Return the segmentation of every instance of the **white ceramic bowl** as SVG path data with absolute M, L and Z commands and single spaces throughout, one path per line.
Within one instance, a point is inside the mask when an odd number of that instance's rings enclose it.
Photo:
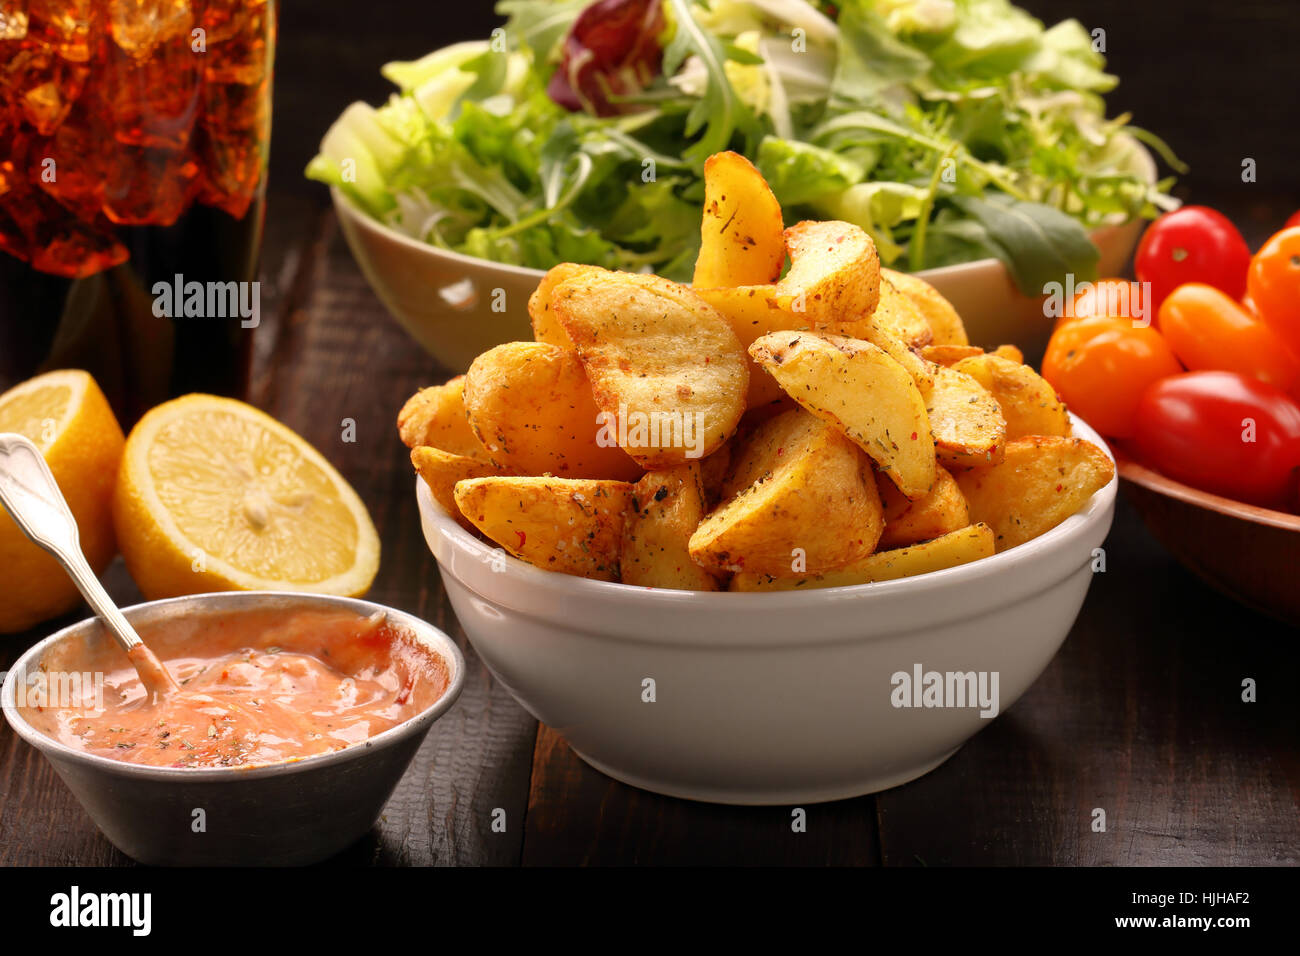
M 357 263 L 383 304 L 413 338 L 446 368 L 462 373 L 479 354 L 503 342 L 532 340 L 526 302 L 543 274 L 540 270 L 500 264 L 444 250 L 415 240 L 373 219 L 336 188 L 330 190 L 342 230 Z M 1054 322 L 1044 315 L 1040 299 L 1026 297 L 1018 291 L 1004 265 L 998 259 L 986 259 L 919 273 L 951 301 L 963 319 L 973 343 L 989 348 L 1008 343 L 1018 344 L 1032 363 L 1042 356 Z M 1120 275 L 1145 223 L 1141 220 L 1099 229 L 1091 235 L 1100 252 L 1099 276 Z
M 937 766 L 989 722 L 974 708 L 895 708 L 891 676 L 900 671 L 997 672 L 1001 712 L 1011 706 L 1042 672 L 1067 636 L 1089 588 L 1093 550 L 1101 545 L 1113 521 L 1116 481 L 1097 492 L 1082 511 L 1033 541 L 972 564 L 901 580 L 805 592 L 707 593 L 651 589 L 583 579 L 533 567 L 464 531 L 416 480 L 423 529 L 460 622 L 486 666 L 530 713 L 565 736 L 581 758 L 611 777 L 654 792 L 712 802 L 740 804 L 799 804 L 851 797 L 900 785 Z M 1076 434 L 1106 447 L 1098 435 L 1075 418 Z M 654 680 L 654 703 L 643 701 L 646 680 Z

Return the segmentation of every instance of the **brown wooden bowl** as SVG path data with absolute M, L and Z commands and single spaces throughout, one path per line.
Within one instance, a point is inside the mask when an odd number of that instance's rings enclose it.
M 1300 626 L 1300 516 L 1246 504 L 1193 488 L 1164 476 L 1134 460 L 1120 448 L 1112 445 L 1125 492 L 1140 514 L 1150 533 L 1191 572 L 1232 599 L 1287 623 Z

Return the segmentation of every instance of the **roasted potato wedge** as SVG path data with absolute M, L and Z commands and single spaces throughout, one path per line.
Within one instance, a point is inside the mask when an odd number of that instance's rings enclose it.
M 436 501 L 467 530 L 475 530 L 473 525 L 462 514 L 455 500 L 454 487 L 461 480 L 500 474 L 499 470 L 489 462 L 457 455 L 435 447 L 422 446 L 412 450 L 411 457 L 412 462 Z
M 983 386 L 999 404 L 1006 423 L 1007 440 L 1036 435 L 1071 436 L 1072 428 L 1066 408 L 1052 386 L 1032 369 L 996 354 L 990 354 L 961 360 L 953 366 L 954 370 L 969 375 Z
M 1081 509 L 1093 494 L 1110 482 L 1114 474 L 1114 464 L 1100 448 L 1082 439 L 1048 436 L 1023 438 L 1007 443 L 1004 458 L 999 464 L 958 473 L 954 476 L 967 502 L 972 520 L 986 523 L 995 530 L 997 551 L 1007 550 L 1045 533 Z
M 544 343 L 518 342 L 502 344 L 480 355 L 471 365 L 465 377 L 464 402 L 470 425 L 490 460 L 503 472 L 525 475 L 555 474 L 560 477 L 634 479 L 643 471 L 622 449 L 602 438 L 598 409 L 581 362 L 575 352 Z
M 514 556 L 544 569 L 606 581 L 620 580 L 619 563 L 626 514 L 630 506 L 633 484 L 619 481 L 541 477 L 490 476 L 463 480 L 454 485 L 454 498 L 462 514 L 484 534 Z
M 723 485 L 730 470 L 732 448 L 735 443 L 734 439 L 724 444 L 711 454 L 700 461 L 700 475 L 708 510 L 712 508 L 721 497 Z
M 906 345 L 913 348 L 919 348 L 931 343 L 933 336 L 929 323 L 910 297 L 901 292 L 891 281 L 882 277 L 880 282 L 879 301 L 873 315 L 879 325 L 897 337 Z
M 773 376 L 787 393 L 810 412 L 835 426 L 870 456 L 908 498 L 918 498 L 929 492 L 935 480 L 935 446 L 922 394 L 906 370 L 881 349 L 866 341 L 808 332 L 772 333 L 757 340 L 750 348 L 750 355 Z
M 908 499 L 897 490 L 892 481 L 882 475 L 876 478 L 882 502 L 885 525 L 878 547 L 882 549 L 897 548 L 936 538 L 968 526 L 971 522 L 968 507 L 954 478 L 945 468 L 938 467 L 934 486 L 928 494 L 914 501 Z
M 723 152 L 709 157 L 704 166 L 705 201 L 701 230 L 701 248 L 696 261 L 692 285 L 707 288 L 763 284 L 775 281 L 780 274 L 785 258 L 782 211 L 778 202 L 764 178 L 748 159 L 734 152 Z
M 528 310 L 535 340 L 571 350 L 573 345 L 567 334 L 552 313 L 550 305 L 551 296 L 556 286 L 572 278 L 588 274 L 602 273 L 608 271 L 599 267 L 572 263 L 561 263 L 546 272 L 528 301 Z
M 624 527 L 621 552 L 621 581 L 631 585 L 688 590 L 720 590 L 720 580 L 693 562 L 688 549 L 688 541 L 707 512 L 700 463 L 692 462 L 661 471 L 648 472 L 633 486 L 630 509 Z
M 811 329 L 808 315 L 789 311 L 781 306 L 782 301 L 792 307 L 794 300 L 783 300 L 772 285 L 714 289 L 695 289 L 698 294 L 716 308 L 728 321 L 746 350 L 758 338 L 771 332 Z M 898 317 L 898 307 L 895 300 L 893 320 L 889 318 L 890 308 L 877 308 L 874 315 L 829 323 L 821 331 L 862 339 L 880 347 L 907 369 L 919 386 L 927 387 L 934 382 L 930 367 L 905 342 L 906 335 L 924 335 L 915 326 L 909 331 Z M 754 409 L 773 402 L 784 394 L 770 376 L 758 373 L 757 367 L 751 364 L 747 408 Z M 971 354 L 982 354 L 976 348 Z M 882 287 L 882 307 L 885 294 Z
M 927 322 L 932 334 L 931 343 L 937 345 L 965 346 L 970 342 L 962 320 L 954 306 L 932 285 L 920 277 L 887 269 L 882 269 L 882 277 L 887 280 L 903 294 L 909 298 Z
M 791 262 L 788 272 L 776 285 L 776 300 L 780 308 L 793 314 L 806 316 L 809 326 L 816 328 L 871 315 L 879 302 L 880 282 L 879 258 L 874 243 L 866 232 L 856 225 L 838 221 L 803 221 L 785 230 L 785 243 Z
M 401 440 L 410 448 L 432 446 L 453 454 L 485 461 L 489 459 L 487 451 L 475 435 L 468 421 L 464 403 L 464 375 L 452 378 L 445 384 L 422 389 L 410 398 L 399 412 L 397 423 Z
M 1024 357 L 1022 352 L 1016 345 L 1005 344 L 997 347 L 991 354 L 1004 358 L 1017 364 L 1024 364 Z
M 656 276 L 608 273 L 576 277 L 558 286 L 552 294 L 552 308 L 577 349 L 598 408 L 617 425 L 615 437 L 624 451 L 648 470 L 665 468 L 709 455 L 733 433 L 745 409 L 749 376 L 747 355 L 726 319 L 692 290 Z
M 869 342 L 884 351 L 907 371 L 919 389 L 923 392 L 934 385 L 934 365 L 923 359 L 919 353 L 909 347 L 892 331 L 881 325 L 873 315 L 848 322 L 833 323 L 822 331 Z
M 963 359 L 984 355 L 983 349 L 974 346 L 958 345 L 929 345 L 920 350 L 921 357 L 927 361 L 946 367 L 951 367 Z
M 809 327 L 806 318 L 782 310 L 777 303 L 775 285 L 719 288 L 695 288 L 695 292 L 718 311 L 728 322 L 743 348 L 747 349 L 756 339 L 770 332 Z M 748 389 L 746 400 L 746 408 L 756 408 L 779 400 L 785 394 L 771 377 L 763 373 L 750 360 Z
M 918 575 L 953 567 L 991 556 L 994 552 L 994 533 L 987 525 L 975 524 L 949 533 L 929 541 L 894 550 L 881 551 L 843 568 L 821 574 L 798 577 L 769 577 L 749 573 L 737 574 L 730 583 L 729 591 L 760 591 L 814 589 L 857 585 Z
M 933 433 L 936 456 L 941 464 L 957 467 L 993 464 L 1001 460 L 1006 440 L 1006 424 L 997 400 L 970 375 L 937 365 L 934 385 L 925 395 L 926 410 Z
M 861 558 L 873 551 L 883 526 L 879 496 L 857 448 L 835 428 L 801 410 L 790 411 L 759 426 L 736 455 L 733 470 L 724 487 L 724 501 L 700 523 L 687 545 L 694 562 L 715 573 L 749 570 L 764 574 L 786 575 L 827 570 Z

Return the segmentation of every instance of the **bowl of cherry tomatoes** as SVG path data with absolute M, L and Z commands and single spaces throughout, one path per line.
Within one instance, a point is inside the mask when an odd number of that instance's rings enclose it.
M 1300 212 L 1253 254 L 1231 221 L 1207 207 L 1186 206 L 1155 221 L 1144 234 L 1135 257 L 1136 282 L 1112 278 L 1082 285 L 1057 322 L 1043 361 L 1043 373 L 1073 410 L 1111 441 L 1126 492 L 1154 536 L 1195 575 L 1243 603 L 1288 622 L 1300 624 L 1300 589 L 1295 586 L 1296 567 L 1300 567 Z

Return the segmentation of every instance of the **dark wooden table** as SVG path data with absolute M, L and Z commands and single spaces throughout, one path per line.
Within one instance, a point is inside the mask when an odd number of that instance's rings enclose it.
M 1076 626 L 1059 655 L 1025 696 L 942 767 L 911 784 L 874 796 L 808 808 L 808 832 L 791 833 L 789 808 L 728 808 L 659 797 L 614 782 L 582 763 L 556 733 L 534 721 L 482 667 L 451 610 L 419 527 L 411 467 L 392 422 L 408 393 L 446 377 L 387 315 L 352 262 L 329 212 L 311 201 L 278 197 L 272 200 L 264 277 L 271 317 L 257 333 L 257 361 L 250 400 L 303 434 L 337 465 L 366 501 L 383 538 L 383 563 L 371 597 L 434 621 L 462 644 L 470 672 L 459 704 L 437 724 L 373 832 L 333 861 L 345 865 L 525 864 L 1276 864 L 1300 862 L 1300 755 L 1294 683 L 1300 668 L 1297 631 L 1258 616 L 1205 589 L 1156 545 L 1123 500 L 1107 545 L 1107 571 L 1097 576 Z M 5 727 L 0 728 L 0 864 L 130 864 L 98 832 L 44 760 Z M 0 668 L 6 665 L 55 623 L 37 633 L 0 639 Z M 119 561 L 107 574 L 113 596 L 126 603 L 139 597 Z M 1241 702 L 1241 680 L 1258 681 L 1258 703 Z M 340 441 L 343 418 L 357 421 L 357 442 Z M 1107 832 L 1091 831 L 1094 807 L 1106 810 Z M 506 812 L 506 832 L 493 832 L 492 813 Z
M 1300 659 L 1297 631 L 1251 613 L 1202 586 L 1156 545 L 1122 497 L 1107 547 L 1107 560 L 1063 649 L 1025 696 L 936 771 L 910 784 L 878 795 L 808 808 L 807 833 L 791 833 L 789 808 L 729 808 L 658 797 L 609 780 L 580 761 L 557 734 L 533 720 L 481 666 L 451 610 L 419 527 L 409 462 L 392 423 L 409 393 L 447 377 L 400 329 L 376 300 L 341 241 L 322 189 L 299 178 L 319 134 L 349 98 L 380 99 L 377 64 L 481 32 L 491 18 L 484 3 L 454 10 L 377 0 L 365 31 L 355 31 L 355 4 L 324 2 L 305 13 L 286 6 L 277 80 L 276 142 L 263 269 L 264 323 L 257 333 L 251 400 L 302 434 L 334 462 L 366 501 L 383 538 L 383 562 L 371 598 L 417 613 L 454 635 L 466 652 L 470 672 L 460 702 L 435 726 L 374 831 L 332 862 L 341 865 L 830 864 L 926 866 L 980 864 L 1294 864 L 1300 861 L 1300 712 L 1295 695 Z M 0 865 L 130 865 L 96 829 L 45 761 L 3 725 L 0 729 Z M 1234 186 L 1239 154 L 1283 152 L 1278 123 L 1254 146 L 1221 135 L 1222 169 L 1205 159 L 1194 200 L 1221 206 L 1257 245 L 1297 202 L 1295 181 Z M 1164 70 L 1122 32 L 1132 17 L 1155 16 L 1125 5 L 1111 46 L 1120 72 Z M 77 615 L 27 634 L 0 638 L 0 670 L 34 641 Z M 119 560 L 107 574 L 110 591 L 123 603 L 139 599 Z M 1045 16 L 1068 16 L 1068 3 L 1030 3 Z M 428 20 L 424 29 L 392 28 L 398 13 Z M 1258 703 L 1241 702 L 1241 680 L 1258 681 Z M 1177 130 L 1161 128 L 1158 109 L 1138 114 L 1178 144 Z M 1128 89 L 1158 97 L 1162 88 L 1139 77 Z M 343 418 L 357 422 L 355 444 L 340 441 Z M 1091 831 L 1094 808 L 1106 810 L 1107 832 Z M 1130 34 L 1148 36 L 1155 24 L 1135 21 Z M 496 809 L 506 813 L 506 832 L 492 831 Z M 1198 83 L 1196 70 L 1178 82 Z

